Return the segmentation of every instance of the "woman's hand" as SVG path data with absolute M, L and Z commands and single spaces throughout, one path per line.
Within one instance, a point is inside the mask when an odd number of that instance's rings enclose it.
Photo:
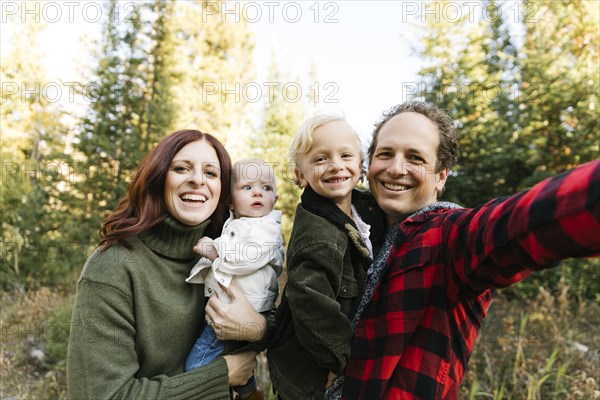
M 257 366 L 257 362 L 256 359 L 257 353 L 253 351 L 250 351 L 233 354 L 223 356 L 227 364 L 228 368 L 229 385 L 234 386 L 239 386 L 244 384 L 249 380 Z
M 231 303 L 227 304 L 218 299 L 218 295 L 214 294 L 210 297 L 205 308 L 205 318 L 208 325 L 212 326 L 219 340 L 249 341 L 254 342 L 260 340 L 264 335 L 267 325 L 265 317 L 258 313 L 248 301 L 242 291 L 233 281 L 229 288 L 221 287 L 232 299 Z

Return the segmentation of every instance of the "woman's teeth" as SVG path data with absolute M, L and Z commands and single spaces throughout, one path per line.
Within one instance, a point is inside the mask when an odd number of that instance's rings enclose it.
M 180 198 L 184 201 L 199 201 L 204 202 L 208 199 L 203 195 L 187 194 L 185 194 Z

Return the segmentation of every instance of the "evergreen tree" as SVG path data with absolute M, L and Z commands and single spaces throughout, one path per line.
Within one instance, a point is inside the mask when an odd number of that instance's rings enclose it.
M 592 1 L 556 1 L 524 1 L 522 9 L 531 11 L 522 15 L 522 22 L 525 32 L 523 47 L 520 52 L 521 80 L 519 111 L 520 140 L 526 142 L 526 170 L 531 171 L 530 176 L 523 180 L 520 188 L 523 189 L 545 178 L 585 162 L 598 158 L 600 147 L 598 100 L 600 96 L 600 3 Z M 566 260 L 561 267 L 532 277 L 529 281 L 510 291 L 515 296 L 536 295 L 538 287 L 556 288 L 563 277 L 573 293 L 582 298 L 596 298 L 600 287 L 598 260 Z
M 124 197 L 131 177 L 141 160 L 158 141 L 172 131 L 176 112 L 173 91 L 173 85 L 177 77 L 173 69 L 175 47 L 170 20 L 173 14 L 173 3 L 165 0 L 156 0 L 141 7 L 124 22 L 115 17 L 119 6 L 117 1 L 113 0 L 108 5 L 108 18 L 105 26 L 93 90 L 88 96 L 91 100 L 88 113 L 83 122 L 73 161 L 77 167 L 77 179 L 65 201 L 73 206 L 74 221 L 80 226 L 77 236 L 90 243 L 97 242 L 97 232 L 103 220 L 117 205 L 119 200 Z
M 598 33 L 600 29 L 600 3 L 580 0 L 567 2 L 533 1 L 524 1 L 524 9 L 536 11 L 530 15 L 523 15 L 525 31 L 525 37 L 521 60 L 522 70 L 522 96 L 520 125 L 530 144 L 528 157 L 531 168 L 537 169 L 527 182 L 529 185 L 545 177 L 598 157 L 600 146 L 598 100 L 600 92 L 600 47 Z
M 151 148 L 157 142 L 163 137 L 174 130 L 174 122 L 176 114 L 176 107 L 173 86 L 179 77 L 174 70 L 175 39 L 173 33 L 172 20 L 174 13 L 174 2 L 167 0 L 157 0 L 149 5 L 154 15 L 154 21 L 152 22 L 150 35 L 151 43 L 147 66 L 148 70 L 147 77 L 145 99 L 147 105 L 142 120 L 143 143 L 142 150 L 146 154 Z
M 177 62 L 176 69 L 179 79 L 175 85 L 177 117 L 175 123 L 178 128 L 194 128 L 213 134 L 223 142 L 228 149 L 233 147 L 240 137 L 248 134 L 251 122 L 248 112 L 248 106 L 259 101 L 260 95 L 255 89 L 259 87 L 262 93 L 267 89 L 254 81 L 254 35 L 246 21 L 241 16 L 225 15 L 221 13 L 223 1 L 207 2 L 176 2 L 173 28 L 177 45 L 175 58 Z
M 526 145 L 519 139 L 517 122 L 516 87 L 515 82 L 519 74 L 515 66 L 516 52 L 498 4 L 494 0 L 484 3 L 486 16 L 476 23 L 469 22 L 469 15 L 465 14 L 457 21 L 440 18 L 426 23 L 423 45 L 418 51 L 430 63 L 420 71 L 424 90 L 422 98 L 446 110 L 456 122 L 461 152 L 459 163 L 453 170 L 446 188 L 445 198 L 469 206 L 473 206 L 493 197 L 514 192 L 530 172 L 523 167 L 527 156 Z
M 2 226 L 0 239 L 2 248 L 0 254 L 0 281 L 5 286 L 16 280 L 25 282 L 30 276 L 43 283 L 44 278 L 53 279 L 56 271 L 47 269 L 51 265 L 56 251 L 62 245 L 55 241 L 61 237 L 57 230 L 55 200 L 50 194 L 59 183 L 56 170 L 61 168 L 61 162 L 55 155 L 62 152 L 60 147 L 61 135 L 64 129 L 60 121 L 62 113 L 47 89 L 50 83 L 47 72 L 39 61 L 44 59 L 45 55 L 39 45 L 40 36 L 46 27 L 40 18 L 29 18 L 25 23 L 19 24 L 14 21 L 8 22 L 16 28 L 12 32 L 12 46 L 9 53 L 3 53 L 0 65 L 0 79 L 3 83 L 0 95 L 1 140 L 3 170 L 2 177 L 2 189 L 0 194 Z
M 92 92 L 87 95 L 90 99 L 89 112 L 85 118 L 76 148 L 80 153 L 75 155 L 75 164 L 80 173 L 79 180 L 71 190 L 71 203 L 78 203 L 73 211 L 81 227 L 80 238 L 91 243 L 97 241 L 97 232 L 103 220 L 125 194 L 129 178 L 143 155 L 142 150 L 143 136 L 141 126 L 141 118 L 145 109 L 144 92 L 145 87 L 144 64 L 147 58 L 142 46 L 140 12 L 137 13 L 121 25 L 116 15 L 119 6 L 116 0 L 111 0 L 108 4 L 108 16 L 103 35 L 103 43 L 95 75 L 95 84 Z

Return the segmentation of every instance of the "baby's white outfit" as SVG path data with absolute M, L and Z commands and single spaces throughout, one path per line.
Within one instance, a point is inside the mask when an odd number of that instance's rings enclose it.
M 235 218 L 232 212 L 224 225 L 221 236 L 214 240 L 219 256 L 213 261 L 203 257 L 194 266 L 186 282 L 191 283 L 205 284 L 205 296 L 210 296 L 213 292 L 217 292 L 220 300 L 227 302 L 232 302 L 227 293 L 219 286 L 219 282 L 225 287 L 229 287 L 233 279 L 242 290 L 248 300 L 258 312 L 268 311 L 273 308 L 278 295 L 278 282 L 277 278 L 282 272 L 284 256 L 283 239 L 281 233 L 281 211 L 275 209 L 265 216 L 253 218 L 245 217 Z

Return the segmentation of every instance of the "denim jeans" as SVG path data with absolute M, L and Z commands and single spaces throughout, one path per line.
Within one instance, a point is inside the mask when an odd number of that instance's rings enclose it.
M 221 354 L 225 347 L 225 342 L 218 339 L 215 332 L 211 327 L 207 325 L 204 328 L 201 334 L 194 344 L 192 349 L 189 354 L 185 364 L 185 371 L 189 371 L 200 367 L 206 365 L 216 359 Z
M 213 328 L 207 325 L 204 328 L 189 354 L 185 364 L 185 370 L 186 372 L 208 364 L 218 357 L 223 351 L 225 347 L 225 342 L 218 339 Z M 250 393 L 256 390 L 256 380 L 253 375 L 244 385 L 234 387 L 234 390 L 239 393 Z

